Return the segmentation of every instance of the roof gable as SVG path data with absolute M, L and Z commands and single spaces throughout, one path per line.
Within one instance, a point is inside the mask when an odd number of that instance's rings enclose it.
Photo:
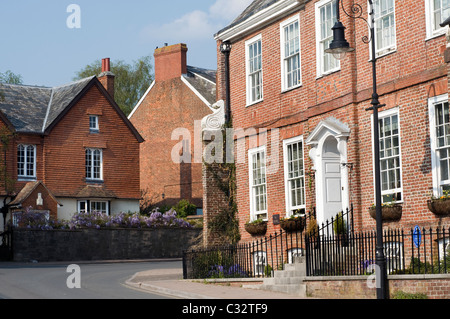
M 212 105 L 216 102 L 216 71 L 214 70 L 205 69 L 191 66 L 187 66 L 187 74 L 182 74 L 181 79 L 198 97 L 201 100 L 211 109 Z M 155 84 L 155 80 L 146 92 L 129 115 L 127 119 L 131 119 L 134 114 L 140 106 L 144 101 L 154 86 Z
M 64 86 L 56 87 L 52 89 L 52 95 L 47 109 L 46 116 L 42 127 L 42 131 L 45 131 L 71 103 L 73 101 L 80 95 L 87 86 L 95 77 L 90 77 Z
M 0 111 L 18 133 L 41 134 L 49 134 L 53 128 L 84 95 L 92 86 L 97 86 L 101 93 L 107 98 L 111 105 L 116 111 L 135 136 L 138 141 L 142 143 L 143 139 L 131 123 L 117 104 L 107 92 L 96 76 L 90 77 L 61 86 L 52 88 L 20 85 L 0 84 L 0 89 L 3 98 L 0 101 Z
M 27 133 L 42 134 L 45 130 L 57 117 L 81 92 L 94 77 L 91 77 L 62 86 L 53 88 L 32 86 L 5 84 L 0 84 L 0 90 L 2 93 L 3 97 L 0 101 L 0 110 L 12 125 L 15 131 L 21 133 Z

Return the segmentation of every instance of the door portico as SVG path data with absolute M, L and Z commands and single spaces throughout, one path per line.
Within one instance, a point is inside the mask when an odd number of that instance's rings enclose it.
M 307 139 L 306 144 L 312 146 L 309 155 L 313 163 L 312 169 L 315 171 L 316 191 L 316 204 L 317 220 L 320 224 L 334 217 L 338 212 L 346 210 L 350 206 L 349 201 L 348 176 L 347 161 L 347 141 L 350 134 L 350 130 L 348 126 L 334 118 L 331 117 L 320 122 Z

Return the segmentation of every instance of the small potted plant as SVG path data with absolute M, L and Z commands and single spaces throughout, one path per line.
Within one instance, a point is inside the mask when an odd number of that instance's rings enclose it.
M 450 214 L 450 191 L 448 190 L 443 190 L 443 195 L 437 198 L 433 196 L 432 197 L 431 199 L 427 201 L 427 203 L 428 209 L 436 215 L 440 216 Z
M 267 230 L 267 221 L 265 221 L 261 219 L 258 219 L 254 221 L 250 221 L 245 224 L 245 230 L 250 234 L 253 236 L 260 236 L 265 235 L 265 234 Z
M 300 232 L 304 230 L 306 221 L 305 216 L 293 214 L 292 216 L 285 218 L 281 218 L 280 223 L 280 227 L 287 232 Z
M 334 233 L 339 243 L 343 246 L 347 246 L 348 244 L 347 227 L 346 223 L 344 219 L 343 212 L 339 212 L 341 213 L 338 213 L 333 221 L 333 227 Z
M 309 221 L 306 230 L 306 234 L 309 239 L 310 242 L 313 243 L 314 250 L 315 248 L 316 250 L 319 246 L 320 242 L 319 227 L 317 221 L 314 216 L 312 216 Z

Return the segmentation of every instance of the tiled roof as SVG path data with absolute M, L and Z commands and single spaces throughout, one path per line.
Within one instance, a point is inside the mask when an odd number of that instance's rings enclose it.
M 187 66 L 187 74 L 182 76 L 187 80 L 212 106 L 216 101 L 216 70 L 210 70 L 191 66 Z
M 218 32 L 217 34 L 219 34 L 246 20 L 260 11 L 268 7 L 277 2 L 283 0 L 255 0 L 229 25 Z
M 8 205 L 13 206 L 17 206 L 22 204 L 32 193 L 39 185 L 42 185 L 48 193 L 54 200 L 57 203 L 62 206 L 62 205 L 56 198 L 47 188 L 41 181 L 34 181 L 32 182 L 28 182 L 17 195 L 14 200 Z
M 88 185 L 79 192 L 76 196 L 78 198 L 102 198 L 106 199 L 111 198 L 117 198 L 116 194 L 113 192 L 107 189 L 102 185 L 103 186 L 92 185 Z
M 13 126 L 16 132 L 27 133 L 43 133 L 48 126 L 55 120 L 82 91 L 92 80 L 95 77 L 89 77 L 66 85 L 52 88 L 9 84 L 0 84 L 0 91 L 3 95 L 0 99 L 0 109 Z

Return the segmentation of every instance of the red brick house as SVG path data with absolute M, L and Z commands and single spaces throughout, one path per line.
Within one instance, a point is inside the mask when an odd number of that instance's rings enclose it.
M 225 100 L 223 80 L 225 56 L 219 50 L 221 44 L 227 40 L 232 46 L 229 59 L 230 69 L 230 102 L 234 128 L 244 129 L 248 134 L 236 137 L 236 143 L 245 147 L 245 159 L 237 162 L 238 203 L 240 227 L 243 242 L 252 238 L 243 227 L 247 221 L 261 218 L 268 221 L 268 235 L 280 227 L 273 222 L 275 214 L 283 217 L 316 208 L 319 222 L 323 222 L 353 204 L 355 229 L 373 229 L 376 221 L 368 214 L 368 208 L 375 202 L 373 167 L 373 143 L 372 112 L 365 110 L 370 107 L 372 88 L 372 71 L 370 47 L 360 39 L 368 34 L 368 27 L 362 20 L 352 19 L 341 13 L 341 20 L 346 27 L 346 36 L 355 51 L 340 61 L 324 52 L 332 38 L 331 28 L 336 20 L 336 0 L 255 0 L 236 20 L 215 35 L 218 46 L 218 97 Z M 448 143 L 449 111 L 448 95 L 449 87 L 448 67 L 444 57 L 446 46 L 445 28 L 439 25 L 450 14 L 450 10 L 441 0 L 375 1 L 376 53 L 380 102 L 387 105 L 380 111 L 380 147 L 382 192 L 383 202 L 402 204 L 401 219 L 385 223 L 385 227 L 434 227 L 450 224 L 450 215 L 437 216 L 428 209 L 427 202 L 432 195 L 438 196 L 450 188 Z M 357 0 L 367 18 L 368 2 Z M 353 1 L 345 1 L 341 3 L 348 13 Z M 256 139 L 248 133 L 253 129 L 257 131 Z
M 187 65 L 187 55 L 188 47 L 184 44 L 177 44 L 155 49 L 154 53 L 155 65 L 155 80 L 128 117 L 145 141 L 140 148 L 141 186 L 145 200 L 156 206 L 172 206 L 182 199 L 186 199 L 197 206 L 199 210 L 203 207 L 202 170 L 201 151 L 195 149 L 195 137 L 201 138 L 201 119 L 212 112 L 212 106 L 216 100 L 216 71 L 204 69 Z
M 10 186 L 7 193 L 3 182 L 1 186 L 2 196 L 12 209 L 22 210 L 30 205 L 37 210 L 48 211 L 51 215 L 60 219 L 69 219 L 74 212 L 94 210 L 112 214 L 124 211 L 139 211 L 140 190 L 139 185 L 139 146 L 143 139 L 114 101 L 114 76 L 109 70 L 109 59 L 104 59 L 103 64 L 103 72 L 97 77 L 91 77 L 61 86 L 52 88 L 20 85 L 1 84 L 0 114 L 3 136 L 9 136 L 10 142 L 2 151 L 8 179 L 14 181 L 14 185 Z

